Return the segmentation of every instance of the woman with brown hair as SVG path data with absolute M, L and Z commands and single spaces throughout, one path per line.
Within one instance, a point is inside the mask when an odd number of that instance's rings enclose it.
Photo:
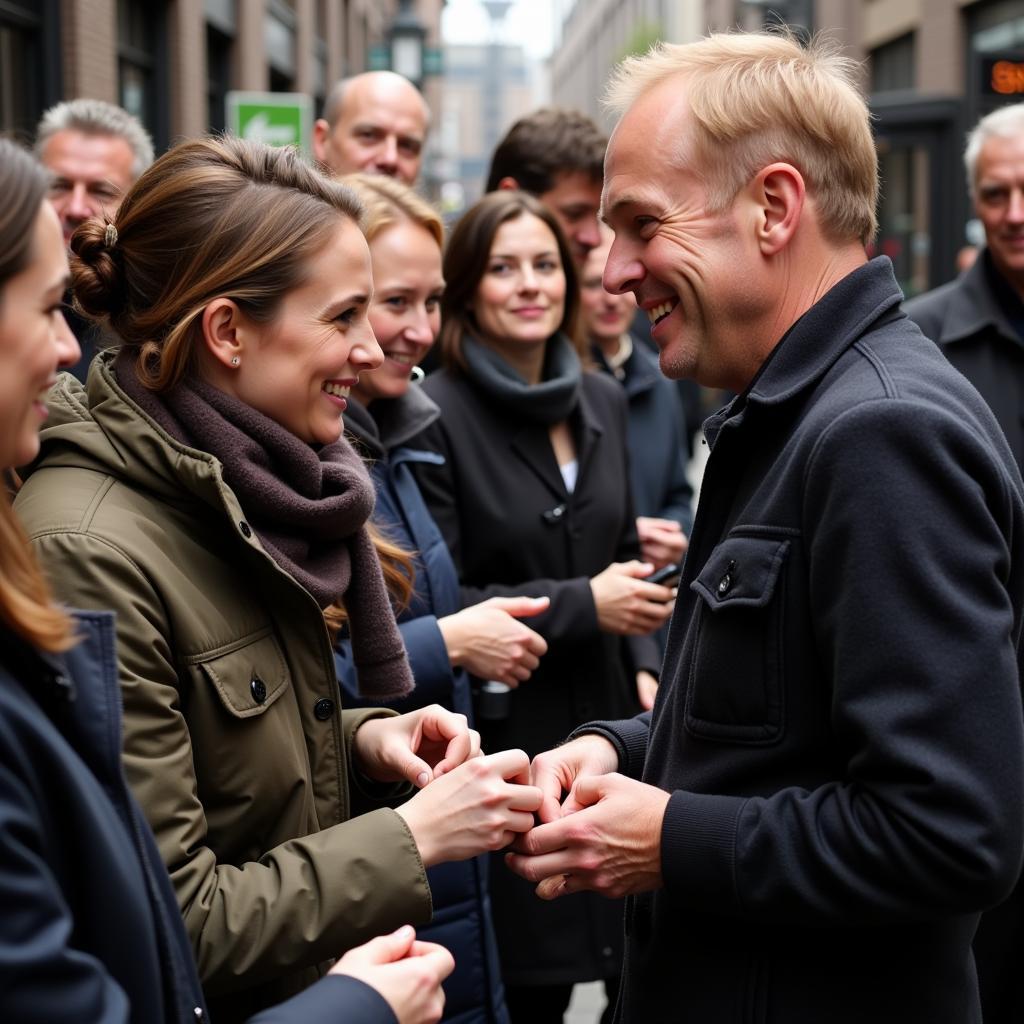
M 414 442 L 442 457 L 416 466 L 420 486 L 456 564 L 464 604 L 516 593 L 548 597 L 551 606 L 529 621 L 548 643 L 548 651 L 531 678 L 495 703 L 492 687 L 482 693 L 480 726 L 487 748 L 499 749 L 512 743 L 536 754 L 560 743 L 574 727 L 589 719 L 626 717 L 641 710 L 638 687 L 653 682 L 659 666 L 658 650 L 648 635 L 669 617 L 672 591 L 641 579 L 654 568 L 640 561 L 625 445 L 626 407 L 620 387 L 606 377 L 583 369 L 576 329 L 578 297 L 574 267 L 563 236 L 549 210 L 526 193 L 500 191 L 486 196 L 465 214 L 452 233 L 445 256 L 441 341 L 444 369 L 427 378 L 423 388 L 442 413 Z M 603 979 L 615 985 L 621 957 L 621 905 L 592 897 L 545 904 L 495 856 L 491 864 L 491 890 L 506 988 L 513 1020 L 560 1021 L 575 982 Z
M 374 494 L 362 462 L 341 434 L 349 389 L 382 358 L 365 318 L 372 287 L 367 247 L 357 223 L 362 210 L 352 192 L 312 171 L 295 153 L 226 138 L 186 142 L 159 159 L 128 192 L 113 223 L 87 222 L 72 238 L 75 299 L 89 315 L 105 318 L 122 345 L 94 362 L 86 389 L 64 376 L 51 395 L 51 421 L 16 505 L 60 595 L 81 607 L 115 609 L 127 776 L 157 836 L 216 1020 L 235 1021 L 304 987 L 322 973 L 324 960 L 379 931 L 429 919 L 431 903 L 423 867 L 495 848 L 531 826 L 538 791 L 505 781 L 525 777 L 526 756 L 517 751 L 475 759 L 480 743 L 463 718 L 435 705 L 400 716 L 380 710 L 341 711 L 334 668 L 331 633 L 346 621 L 364 686 L 378 699 L 399 695 L 412 683 L 377 557 L 389 562 L 393 582 L 405 572 L 399 554 L 366 529 Z M 395 811 L 381 804 L 405 798 L 397 781 L 423 787 Z

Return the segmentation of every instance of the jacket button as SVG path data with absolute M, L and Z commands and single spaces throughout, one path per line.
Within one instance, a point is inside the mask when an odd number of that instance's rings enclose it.
M 204 1013 L 203 1008 L 196 1006 L 193 1011 L 194 1016 L 197 1021 L 202 1021 L 204 1018 Z
M 326 698 L 321 698 L 314 704 L 314 715 L 318 720 L 325 721 L 331 718 L 334 712 L 335 705 L 333 700 Z
M 733 580 L 732 574 L 736 567 L 736 560 L 730 560 L 727 566 L 726 571 L 719 582 L 717 589 L 719 595 L 724 596 L 732 586 Z
M 239 521 L 239 528 L 244 537 L 248 539 L 252 536 L 252 530 L 248 523 L 244 521 Z
M 251 680 L 250 685 L 250 689 L 254 700 L 259 704 L 265 703 L 267 692 L 264 682 L 258 676 L 254 675 Z

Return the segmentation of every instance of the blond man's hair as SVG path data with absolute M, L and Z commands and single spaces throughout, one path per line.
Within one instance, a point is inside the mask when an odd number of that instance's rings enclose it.
M 623 114 L 641 95 L 672 76 L 679 76 L 696 128 L 692 152 L 679 152 L 680 159 L 694 160 L 707 189 L 709 210 L 726 209 L 741 188 L 762 168 L 774 162 L 789 162 L 801 172 L 825 235 L 836 242 L 870 241 L 876 232 L 877 160 L 867 106 L 856 85 L 859 64 L 843 55 L 836 43 L 819 36 L 803 47 L 794 36 L 782 32 L 713 34 L 690 44 L 657 43 L 646 55 L 628 58 L 616 67 L 604 100 L 611 111 Z

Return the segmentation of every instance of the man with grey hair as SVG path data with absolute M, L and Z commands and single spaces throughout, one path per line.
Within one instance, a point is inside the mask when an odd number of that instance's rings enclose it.
M 419 91 L 410 81 L 392 71 L 372 71 L 341 80 L 334 86 L 326 100 L 322 117 L 314 123 L 313 150 L 317 159 L 336 175 L 365 171 L 396 177 L 407 185 L 414 185 L 419 173 L 430 117 L 429 108 Z
M 1019 466 L 1024 467 L 1024 102 L 1002 107 L 982 118 L 968 135 L 964 157 L 969 188 L 975 212 L 984 227 L 986 244 L 976 260 L 958 279 L 904 304 L 906 313 L 983 395 L 1001 425 Z M 1020 970 L 1024 957 L 1024 891 L 1020 886 L 1009 900 L 983 916 L 974 943 L 985 1024 L 1017 1024 L 1024 1019 L 1024 976 Z
M 603 274 L 609 292 L 632 291 L 650 319 L 663 373 L 735 391 L 737 397 L 704 424 L 710 452 L 672 620 L 654 711 L 633 719 L 585 723 L 562 745 L 534 759 L 531 779 L 543 792 L 539 825 L 517 839 L 507 863 L 550 900 L 589 890 L 626 898 L 624 967 L 616 1018 L 620 1024 L 782 1022 L 786 1024 L 981 1024 L 972 940 L 981 911 L 1007 898 L 1017 881 L 1024 849 L 1024 720 L 1020 691 L 1024 580 L 1024 484 L 1005 439 L 984 400 L 905 316 L 891 262 L 865 253 L 876 227 L 877 157 L 856 69 L 834 44 L 771 33 L 729 33 L 678 46 L 663 43 L 622 65 L 612 90 L 621 118 L 609 142 L 601 213 L 616 233 Z
M 47 110 L 38 124 L 35 149 L 39 161 L 53 174 L 50 199 L 59 216 L 66 243 L 77 226 L 87 219 L 105 214 L 112 217 L 123 194 L 153 161 L 153 144 L 146 130 L 135 117 L 118 106 L 99 100 L 81 98 L 59 103 Z
M 986 245 L 972 266 L 960 278 L 906 303 L 905 311 L 986 398 L 1008 439 L 1019 465 L 1024 466 L 1024 102 L 1003 107 L 983 117 L 968 135 L 965 156 L 967 179 L 975 212 L 984 227 Z

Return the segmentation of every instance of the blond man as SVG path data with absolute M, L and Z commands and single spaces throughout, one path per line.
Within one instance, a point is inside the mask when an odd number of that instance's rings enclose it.
M 868 115 L 847 62 L 820 42 L 806 49 L 784 36 L 733 34 L 655 50 L 625 63 L 611 90 L 621 118 L 610 140 L 601 209 L 616 233 L 603 280 L 610 291 L 631 290 L 650 318 L 663 373 L 737 391 L 737 398 L 706 424 L 710 455 L 672 623 L 659 695 L 651 716 L 585 725 L 563 746 L 534 760 L 534 780 L 546 794 L 540 824 L 522 839 L 509 862 L 548 898 L 563 899 L 582 889 L 627 896 L 625 973 L 616 1018 L 623 1022 L 842 1024 L 962 1024 L 981 1020 L 970 941 L 981 911 L 1010 893 L 1020 868 L 1024 826 L 1024 732 L 1017 647 L 1024 602 L 1024 488 L 1012 456 L 986 404 L 899 311 L 901 295 L 886 257 L 868 261 L 864 247 L 875 231 L 876 168 Z

